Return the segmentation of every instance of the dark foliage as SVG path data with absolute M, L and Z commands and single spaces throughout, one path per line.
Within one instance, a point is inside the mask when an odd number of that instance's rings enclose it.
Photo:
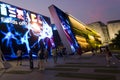
M 120 48 L 120 29 L 116 35 L 115 33 L 116 37 L 113 39 L 112 40 L 113 45 L 117 46 L 116 47 L 116 48 Z

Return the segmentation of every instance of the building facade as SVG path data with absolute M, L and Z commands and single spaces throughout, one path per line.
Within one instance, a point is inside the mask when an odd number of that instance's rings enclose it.
M 120 20 L 115 20 L 113 21 L 108 21 L 106 26 L 104 23 L 103 23 L 99 21 L 100 22 L 96 22 L 89 24 L 88 25 L 88 26 L 98 32 L 101 36 L 101 40 L 103 44 L 104 45 L 108 44 L 112 39 L 116 37 L 115 33 L 116 35 L 120 29 Z
M 120 29 L 120 20 L 115 20 L 117 21 L 109 21 L 107 24 L 108 31 L 110 36 L 110 40 L 116 37 L 115 33 L 116 35 Z

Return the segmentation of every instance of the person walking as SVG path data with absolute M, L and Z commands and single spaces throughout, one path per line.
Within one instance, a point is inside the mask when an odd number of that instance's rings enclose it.
M 48 50 L 46 48 L 44 52 L 45 61 L 47 62 L 48 60 Z
M 0 49 L 0 68 L 4 68 L 4 64 L 2 63 L 4 63 L 2 50 L 1 51 L 1 46 Z
M 45 58 L 44 49 L 40 49 L 38 52 L 38 59 L 39 57 L 38 66 L 39 70 L 45 70 L 45 63 L 44 62 Z
M 34 48 L 31 48 L 30 52 L 29 53 L 29 57 L 30 69 L 33 69 L 34 67 L 34 63 L 33 58 L 32 54 L 33 55 Z
M 92 54 L 92 56 L 95 56 L 95 49 L 93 47 L 91 50 Z
M 105 51 L 106 59 L 108 68 L 110 66 L 111 62 L 114 64 L 116 63 L 112 61 L 111 61 L 113 57 L 112 53 L 111 52 L 108 47 L 109 46 L 106 46 Z
M 63 59 L 65 60 L 67 55 L 66 48 L 63 48 L 62 51 Z
M 52 52 L 52 53 L 54 64 L 57 64 L 57 58 L 58 54 L 57 56 L 58 52 L 58 49 L 54 49 Z
M 16 63 L 17 66 L 22 65 L 22 50 L 18 49 L 17 52 L 17 65 Z

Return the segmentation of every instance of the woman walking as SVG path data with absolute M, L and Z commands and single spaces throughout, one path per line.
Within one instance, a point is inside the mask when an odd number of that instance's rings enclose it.
M 16 63 L 17 66 L 22 65 L 22 50 L 18 49 L 17 52 L 17 65 Z
M 111 58 L 113 57 L 111 52 L 108 47 L 109 46 L 106 46 L 105 51 L 107 64 L 108 68 L 110 66 L 111 62 L 114 64 L 115 64 L 115 63 L 111 61 Z
M 38 52 L 39 62 L 38 61 L 38 66 L 39 70 L 45 70 L 45 63 L 44 62 L 45 58 L 44 49 L 40 49 Z

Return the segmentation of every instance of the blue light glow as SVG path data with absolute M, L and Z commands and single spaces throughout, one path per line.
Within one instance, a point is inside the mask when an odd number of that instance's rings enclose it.
M 29 54 L 29 53 L 32 47 L 33 48 L 37 46 L 38 50 L 40 48 L 40 44 L 39 44 L 41 39 L 42 39 L 47 49 L 48 48 L 52 48 L 54 45 L 52 37 L 53 37 L 52 29 L 45 20 L 43 16 L 39 14 L 33 13 L 29 11 L 17 8 L 18 7 L 13 6 L 0 2 L 0 7 L 1 5 L 0 10 L 1 10 L 0 17 L 0 35 L 2 36 L 0 40 L 2 41 L 1 46 L 2 44 L 4 48 L 8 48 L 9 51 L 7 51 L 3 50 L 3 54 L 4 52 L 8 54 L 9 53 L 11 57 L 16 57 L 16 52 L 17 48 L 22 45 L 21 49 L 22 48 L 25 48 L 25 53 L 28 54 Z M 46 38 L 50 39 L 48 40 L 49 42 L 47 42 Z M 48 43 L 51 42 L 49 43 L 51 44 L 46 44 Z M 4 10 L 4 12 L 1 11 Z

